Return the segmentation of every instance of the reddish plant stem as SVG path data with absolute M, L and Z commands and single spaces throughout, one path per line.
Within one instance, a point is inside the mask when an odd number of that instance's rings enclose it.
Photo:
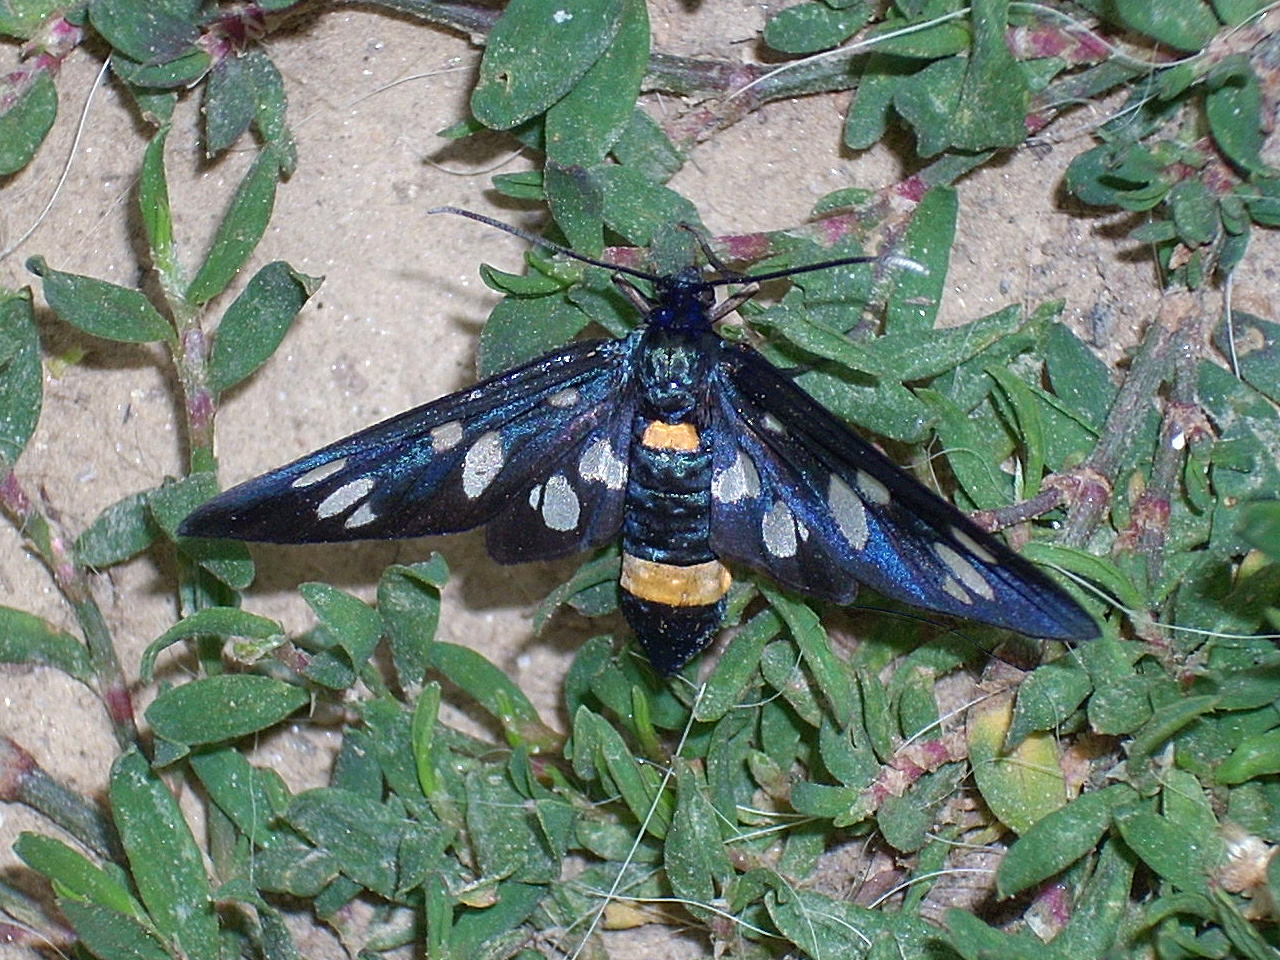
M 1129 455 L 1141 432 L 1142 423 L 1159 396 L 1159 391 L 1171 374 L 1176 325 L 1162 321 L 1162 315 L 1148 328 L 1139 351 L 1114 401 L 1097 444 L 1081 468 L 1074 472 L 1077 490 L 1068 507 L 1068 515 L 1062 542 L 1070 546 L 1084 546 L 1109 507 L 1111 491 L 1117 479 L 1121 465 L 1129 461 Z M 1170 296 L 1165 303 L 1180 298 Z
M 22 803 L 49 819 L 99 856 L 123 862 L 124 855 L 118 839 L 109 825 L 109 820 L 98 806 L 55 780 L 43 771 L 32 755 L 11 738 L 0 736 L 0 802 Z
M 23 489 L 15 474 L 11 472 L 0 483 L 0 509 L 9 514 L 27 539 L 28 548 L 41 560 L 75 613 L 89 654 L 99 695 L 106 708 L 117 742 L 124 748 L 136 743 L 138 736 L 131 698 L 105 619 L 92 593 L 89 574 L 75 558 L 72 542 L 62 530 L 48 509 L 39 507 Z

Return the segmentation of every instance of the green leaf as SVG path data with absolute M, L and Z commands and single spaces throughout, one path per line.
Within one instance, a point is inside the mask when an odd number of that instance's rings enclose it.
M 1103 789 L 1083 794 L 1034 823 L 1010 848 L 997 870 L 997 889 L 1001 899 L 1014 896 L 1061 872 L 1093 850 L 1111 824 L 1112 811 L 1137 799 L 1137 793 L 1126 784 L 1116 784 Z
M 449 570 L 443 558 L 435 553 L 428 561 L 410 565 L 393 565 L 385 569 L 378 583 L 377 606 L 390 646 L 392 658 L 402 690 L 413 691 L 423 684 L 428 664 L 428 651 L 435 638 L 440 612 L 440 590 L 448 580 Z
M 1239 374 L 1242 379 L 1274 402 L 1280 402 L 1280 324 L 1256 316 L 1239 310 L 1232 310 L 1229 320 L 1225 319 L 1214 330 L 1213 343 L 1225 356 L 1234 356 Z
M 13 174 L 27 165 L 50 130 L 57 113 L 57 91 L 53 80 L 47 71 L 40 71 L 30 80 L 28 88 L 16 95 L 9 87 L 12 81 L 0 77 L 0 104 L 9 104 L 0 114 L 0 177 Z
M 641 766 L 617 730 L 601 717 L 582 707 L 574 717 L 573 739 L 575 746 L 575 768 L 579 761 L 577 753 L 580 749 L 590 750 L 593 767 L 619 794 L 634 818 L 646 827 L 646 832 L 659 840 L 665 838 L 672 822 L 673 798 L 669 793 L 659 791 L 660 783 L 658 775 L 652 766 Z
M 56 884 L 60 898 L 98 905 L 140 919 L 145 919 L 145 911 L 130 893 L 120 868 L 113 864 L 106 869 L 90 862 L 80 853 L 55 838 L 32 833 L 22 833 L 14 846 L 14 852 L 29 866 Z
M 441 687 L 439 683 L 431 682 L 422 685 L 422 690 L 415 705 L 411 723 L 411 740 L 415 768 L 422 793 L 428 797 L 433 797 L 441 786 L 436 772 L 437 760 L 434 745 L 441 701 Z
M 234 739 L 264 730 L 287 717 L 310 701 L 310 693 L 303 687 L 262 676 L 224 674 L 195 680 L 161 693 L 145 712 L 148 722 L 158 735 L 175 743 L 193 745 L 214 743 Z
M 558 293 L 551 296 L 530 298 L 508 298 L 496 304 L 480 335 L 478 366 L 481 377 L 487 377 L 529 361 L 555 347 L 566 343 L 589 324 L 589 318 Z
M 345 790 L 322 788 L 300 793 L 290 806 L 287 816 L 289 824 L 322 851 L 331 854 L 344 874 L 361 885 L 385 897 L 396 896 L 400 883 L 398 873 L 405 842 L 440 848 L 434 858 L 437 863 L 450 833 L 444 827 L 416 822 L 397 816 L 384 804 Z
M 197 506 L 209 499 L 217 492 L 216 479 L 211 473 L 194 473 L 180 480 L 166 483 L 152 493 L 148 502 L 153 516 L 168 536 L 175 539 L 178 525 Z M 254 567 L 244 542 L 229 540 L 209 540 L 197 538 L 182 538 L 181 549 L 215 577 L 233 589 L 243 590 L 253 581 Z
M 1206 838 L 1190 835 L 1180 826 L 1159 815 L 1150 812 L 1136 811 L 1117 818 L 1117 825 L 1124 841 L 1138 857 L 1164 879 L 1183 891 L 1209 894 L 1210 888 L 1201 847 Z
M 649 59 L 650 33 L 647 5 L 643 0 L 619 0 L 620 14 L 616 34 L 606 50 L 567 93 L 547 110 L 545 132 L 548 165 L 590 167 L 602 162 L 630 122 L 636 110 L 636 101 Z
M 1241 741 L 1218 767 L 1214 776 L 1218 783 L 1230 785 L 1241 784 L 1253 779 L 1270 775 L 1280 772 L 1280 730 L 1273 730 L 1247 737 Z
M 1280 500 L 1246 505 L 1242 512 L 1242 536 L 1256 548 L 1264 552 L 1274 561 L 1280 561 Z
M 774 610 L 782 617 L 801 652 L 803 659 L 827 701 L 828 707 L 841 725 L 849 723 L 853 697 L 848 674 L 845 667 L 835 655 L 828 638 L 816 614 L 807 605 L 784 594 L 772 586 L 760 582 L 761 592 Z
M 277 809 L 279 801 L 272 798 L 273 778 L 278 782 L 278 775 L 270 770 L 260 770 L 252 766 L 241 752 L 232 747 L 193 754 L 190 759 L 191 766 L 213 803 L 255 844 L 261 845 L 269 840 L 272 823 L 283 810 Z
M 672 190 L 644 178 L 639 172 L 616 165 L 604 165 L 595 172 L 604 198 L 605 222 L 610 228 L 633 244 L 646 246 L 652 243 L 656 235 L 676 224 L 685 223 L 705 232 L 697 209 L 686 199 Z
M 161 275 L 164 288 L 168 291 L 178 291 L 181 286 L 181 268 L 177 260 L 164 156 L 165 145 L 170 128 L 166 123 L 153 136 L 144 153 L 138 188 L 138 206 L 148 238 L 154 264 Z
M 967 23 L 958 21 L 953 17 L 945 20 L 930 13 L 922 15 L 921 4 L 915 4 L 910 11 L 911 19 L 906 20 L 891 15 L 869 33 L 876 52 L 888 56 L 932 61 L 956 56 L 970 49 L 972 39 Z
M 186 52 L 199 37 L 201 6 L 200 0 L 93 0 L 89 5 L 89 13 L 93 26 L 113 47 L 139 63 L 169 61 Z
M 1219 230 L 1218 205 L 1208 188 L 1198 180 L 1185 180 L 1176 184 L 1170 189 L 1167 198 L 1175 225 L 1183 242 L 1190 246 L 1207 244 L 1215 238 Z
M 917 152 L 923 157 L 931 157 L 941 152 L 952 143 L 951 120 L 958 110 L 961 86 L 965 78 L 965 64 L 962 58 L 953 57 L 937 61 L 908 77 L 898 84 L 894 94 L 894 106 L 901 117 L 911 126 L 917 137 Z
M 490 32 L 471 101 L 472 113 L 492 129 L 506 130 L 548 109 L 573 88 L 612 43 L 624 13 L 624 0 L 569 0 L 552 4 L 539 0 L 512 0 Z
M 1205 112 L 1214 141 L 1232 162 L 1250 174 L 1265 172 L 1266 166 L 1260 155 L 1265 138 L 1262 119 L 1262 95 L 1258 79 L 1247 57 L 1242 54 L 1228 57 L 1214 67 L 1206 78 Z
M 149 91 L 183 90 L 195 85 L 207 72 L 212 62 L 210 55 L 201 49 L 192 49 L 174 58 L 155 62 L 137 62 L 117 52 L 111 59 L 112 70 L 131 90 L 137 92 L 139 103 L 154 103 L 157 98 L 146 96 Z M 162 100 L 164 113 L 159 118 L 166 122 L 171 119 L 172 113 L 168 108 L 170 101 Z
M 259 270 L 228 309 L 219 324 L 209 363 L 209 386 L 214 392 L 221 393 L 248 377 L 272 355 L 307 300 L 319 287 L 321 279 L 299 273 L 283 261 L 275 261 Z
M 919 918 L 905 914 L 896 915 L 871 909 L 846 899 L 803 888 L 778 875 L 772 894 L 765 898 L 765 907 L 780 933 L 798 947 L 799 955 L 827 960 L 887 960 L 891 958 L 922 958 L 937 956 L 938 928 Z M 1007 960 L 1014 955 L 1004 954 L 1001 960 Z
M 57 906 L 67 918 L 83 942 L 83 946 L 95 956 L 115 960 L 171 960 L 173 955 L 151 928 L 133 917 L 96 904 L 60 898 Z
M 558 881 L 562 864 L 542 835 L 532 804 L 514 788 L 505 768 L 482 765 L 472 770 L 466 778 L 467 814 L 467 833 L 470 847 L 474 850 L 481 875 L 487 877 L 509 877 L 520 882 L 547 883 Z
M 725 652 L 716 662 L 708 679 L 703 696 L 697 701 L 695 717 L 699 722 L 717 722 L 741 703 L 743 694 L 754 678 L 765 645 L 779 634 L 783 626 L 782 619 L 775 610 L 767 609 L 758 613 L 736 633 Z
M 250 48 L 239 55 L 218 60 L 211 71 L 205 95 L 206 154 L 212 158 L 230 147 L 253 122 L 266 143 L 276 149 L 283 170 L 287 173 L 293 170 L 295 147 L 285 121 L 286 98 L 282 79 L 275 65 L 261 48 Z
M 602 199 L 598 185 L 588 169 L 581 166 L 562 166 L 548 159 L 544 167 L 544 186 L 547 204 L 571 247 L 579 252 L 598 258 L 604 250 L 604 234 Z
M 509 937 L 512 931 L 518 931 L 544 900 L 550 896 L 547 885 L 504 881 L 497 884 L 496 903 L 481 910 L 459 910 L 450 937 L 453 958 L 482 957 L 489 947 L 498 946 L 500 955 L 508 955 L 515 947 L 503 944 L 500 938 Z M 522 952 L 515 960 L 537 960 L 527 956 Z M 520 942 L 527 941 L 527 934 L 520 932 Z
M 283 627 L 275 621 L 232 607 L 212 607 L 197 611 L 172 626 L 148 646 L 142 657 L 139 669 L 144 682 L 151 683 L 156 659 L 163 650 L 183 640 L 209 636 L 227 639 L 241 637 L 263 640 L 284 635 Z
M 523 724 L 542 724 L 538 713 L 523 691 L 504 673 L 475 651 L 463 646 L 435 641 L 427 650 L 427 664 L 476 701 L 506 728 L 512 729 Z
M 1161 0 L 1157 4 L 1147 0 L 1115 0 L 1110 11 L 1125 24 L 1158 42 L 1178 50 L 1193 53 L 1199 53 L 1219 31 L 1220 25 L 1210 8 L 1200 0 Z
M 538 202 L 544 200 L 543 177 L 541 170 L 532 170 L 511 174 L 497 174 L 492 179 L 494 189 L 504 196 L 514 199 Z
M 807 353 L 836 363 L 853 372 L 875 377 L 894 376 L 896 372 L 889 363 L 878 358 L 872 346 L 856 342 L 846 337 L 843 332 L 824 323 L 809 311 L 797 305 L 780 304 L 752 318 L 752 325 L 762 330 L 771 332 Z
M 935 329 L 937 316 L 948 272 L 950 250 L 955 237 L 958 214 L 958 192 L 949 186 L 929 190 L 914 211 L 902 242 L 895 249 L 895 253 L 921 264 L 927 270 L 925 274 L 902 268 L 894 269 L 888 278 L 892 286 L 887 296 L 884 325 L 887 334 L 911 331 L 912 338 L 919 342 L 921 331 L 929 331 L 929 338 L 945 335 L 948 331 Z M 899 372 L 898 380 L 915 379 L 904 372 Z M 884 349 L 887 345 L 877 341 L 875 350 Z
M 1055 948 L 1052 943 L 1045 943 L 1030 932 L 1010 933 L 995 929 L 976 916 L 960 909 L 952 908 L 945 913 L 946 926 L 950 929 L 949 946 L 966 960 L 987 960 L 992 957 L 1001 960 L 1077 960 Z
M 835 9 L 823 2 L 804 2 L 780 10 L 766 21 L 763 37 L 768 46 L 783 53 L 794 54 L 812 53 L 836 47 L 854 34 L 867 20 L 871 12 L 869 3 L 859 1 L 851 6 Z
M 299 586 L 299 592 L 316 615 L 324 632 L 330 640 L 347 653 L 352 668 L 359 673 L 371 656 L 383 633 L 382 620 L 374 609 L 360 599 L 324 583 L 310 582 Z
M 843 142 L 852 150 L 865 150 L 880 141 L 887 131 L 895 92 L 903 76 L 917 69 L 919 64 L 874 52 L 867 60 L 847 114 L 843 131 Z
M 120 756 L 112 766 L 109 794 L 113 818 L 129 861 L 134 883 L 158 931 L 175 941 L 190 960 L 216 960 L 219 956 L 219 932 L 208 880 L 200 850 L 174 796 L 134 747 Z
M 1065 802 L 1066 786 L 1054 737 L 1047 733 L 1032 733 L 1011 748 L 1006 748 L 1012 715 L 1012 704 L 1008 699 L 992 698 L 977 705 L 970 711 L 967 731 L 970 759 L 978 789 L 993 814 L 1018 834 L 1023 834 L 1037 822 L 1062 806 Z
M 75 546 L 77 561 L 89 567 L 101 570 L 133 557 L 150 547 L 157 537 L 157 530 L 152 522 L 149 507 L 150 491 L 142 491 L 128 495 L 105 509 L 77 539 Z
M 15 464 L 36 429 L 42 404 L 43 371 L 41 365 L 39 340 L 29 288 L 14 293 L 0 288 L 0 474 L 6 473 Z
M 95 685 L 95 673 L 84 645 L 73 636 L 31 613 L 6 606 L 0 606 L 0 662 L 18 665 L 52 667 L 91 687 Z
M 1030 90 L 1023 70 L 1006 45 L 1005 35 L 1008 22 L 1008 0 L 973 0 L 971 17 L 974 31 L 974 45 L 968 60 L 957 109 L 950 121 L 950 142 L 959 149 L 975 151 L 1019 145 L 1027 137 L 1026 118 L 1030 103 Z
M 261 50 L 251 50 L 245 57 L 235 56 L 222 58 L 212 66 L 204 91 L 205 153 L 211 159 L 226 150 L 247 130 L 255 115 L 256 101 L 249 59 L 266 59 Z
M 242 180 L 216 233 L 209 252 L 187 291 L 188 302 L 198 305 L 204 304 L 225 290 L 256 247 L 266 229 L 273 207 L 277 182 L 281 170 L 280 157 L 275 149 L 268 146 L 256 158 Z
M 51 16 L 63 10 L 65 6 L 64 0 L 0 0 L 0 34 L 24 41 L 32 39 Z
M 656 183 L 664 183 L 677 173 L 683 165 L 683 156 L 657 122 L 641 109 L 637 108 L 632 113 L 627 125 L 619 136 L 613 147 L 612 153 L 621 165 L 636 171 L 647 180 Z
M 27 268 L 42 278 L 45 298 L 51 308 L 66 321 L 92 335 L 120 342 L 142 343 L 174 340 L 174 329 L 142 293 L 91 277 L 61 272 L 49 268 L 43 257 L 33 257 L 27 263 Z
M 562 292 L 566 289 L 566 283 L 561 277 L 547 274 L 535 269 L 519 274 L 502 271 L 488 264 L 480 264 L 481 279 L 488 288 L 504 295 L 526 298 L 543 297 Z
M 663 845 L 665 870 L 674 896 L 685 902 L 683 906 L 704 922 L 709 922 L 715 914 L 700 905 L 713 903 L 718 891 L 729 888 L 734 872 L 719 829 L 719 817 L 706 792 L 706 784 L 688 761 L 676 759 L 677 798 L 671 828 Z

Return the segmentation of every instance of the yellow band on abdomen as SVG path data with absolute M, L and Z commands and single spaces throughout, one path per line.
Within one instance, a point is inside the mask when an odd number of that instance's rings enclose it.
M 678 607 L 703 606 L 719 602 L 729 590 L 732 580 L 730 573 L 717 559 L 688 566 L 680 566 L 641 559 L 628 554 L 623 554 L 620 587 L 641 600 Z
M 657 420 L 652 420 L 647 425 L 641 440 L 642 445 L 651 449 L 668 450 L 695 451 L 699 450 L 700 438 L 698 432 L 693 424 L 682 422 L 672 424 Z

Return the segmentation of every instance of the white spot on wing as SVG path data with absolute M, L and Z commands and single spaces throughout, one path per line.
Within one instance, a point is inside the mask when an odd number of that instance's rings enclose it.
M 349 529 L 354 529 L 365 526 L 373 522 L 377 519 L 377 515 L 373 512 L 368 503 L 362 503 L 344 522 L 344 528 Z
M 890 492 L 884 484 L 865 471 L 859 470 L 855 478 L 856 485 L 866 499 L 880 506 L 888 505 L 891 500 Z
M 463 427 L 458 421 L 452 421 L 436 427 L 429 432 L 434 451 L 446 451 L 457 445 L 463 437 Z
M 577 527 L 580 514 L 580 502 L 572 486 L 564 475 L 556 474 L 546 482 L 541 505 L 541 513 L 548 528 L 559 531 L 570 531 Z
M 615 454 L 607 440 L 600 438 L 587 447 L 583 453 L 578 466 L 578 473 L 584 481 L 593 481 L 603 483 L 609 490 L 617 490 L 622 488 L 627 476 L 626 466 Z
M 793 513 L 784 501 L 779 500 L 774 503 L 762 519 L 762 535 L 766 549 L 775 557 L 793 557 L 797 550 L 797 532 Z
M 570 387 L 553 394 L 547 398 L 547 402 L 550 406 L 563 409 L 570 408 L 577 405 L 581 399 L 579 391 L 575 388 Z
M 785 426 L 772 413 L 765 413 L 761 419 L 761 424 L 764 428 L 773 433 L 781 436 L 785 436 L 787 432 Z
M 315 510 L 318 518 L 325 519 L 338 515 L 362 500 L 375 486 L 375 480 L 368 476 L 362 476 L 343 485 L 335 490 L 322 500 Z
M 952 577 L 949 576 L 944 579 L 943 587 L 944 591 L 955 599 L 967 605 L 973 605 L 973 599 L 960 583 Z
M 997 561 L 990 551 L 981 545 L 962 530 L 953 526 L 950 530 L 952 537 L 974 556 L 983 562 L 994 565 Z
M 316 467 L 302 474 L 291 483 L 291 487 L 296 489 L 308 487 L 315 484 L 341 470 L 346 464 L 346 458 L 341 458 Z
M 861 499 L 853 489 L 838 476 L 833 474 L 830 478 L 828 490 L 828 507 L 841 533 L 853 549 L 862 550 L 869 540 L 869 530 L 865 507 Z
M 995 599 L 993 588 L 978 569 L 967 559 L 945 544 L 935 543 L 933 548 L 938 557 L 959 582 L 972 593 L 990 601 Z
M 463 492 L 470 499 L 475 499 L 487 488 L 501 470 L 504 458 L 501 436 L 497 431 L 488 431 L 477 438 L 463 459 L 462 480 Z
M 716 500 L 726 503 L 733 503 L 745 498 L 754 499 L 760 493 L 759 476 L 754 465 L 744 452 L 739 450 L 733 462 L 724 470 L 714 475 L 712 482 L 712 495 Z

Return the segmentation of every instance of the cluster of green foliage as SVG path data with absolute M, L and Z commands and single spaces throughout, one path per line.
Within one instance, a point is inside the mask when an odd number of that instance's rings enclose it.
M 277 28 L 292 2 L 220 6 L 195 0 L 0 0 L 0 32 L 28 42 L 26 65 L 0 87 L 0 174 L 20 170 L 39 149 L 57 111 L 55 65 L 93 35 L 154 134 L 140 149 L 138 196 L 156 282 L 147 293 L 29 261 L 51 311 L 94 337 L 167 347 L 184 394 L 190 471 L 109 505 L 85 531 L 65 531 L 27 491 L 19 459 L 40 415 L 42 367 L 30 291 L 0 291 L 0 503 L 54 577 L 81 629 L 76 637 L 17 607 L 0 607 L 0 661 L 60 669 L 100 694 L 119 743 L 106 814 L 48 779 L 15 741 L 0 740 L 0 799 L 38 809 L 79 844 L 27 833 L 16 853 L 51 882 L 57 915 L 0 882 L 0 927 L 20 940 L 20 926 L 102 960 L 297 956 L 285 917 L 303 903 L 365 959 L 412 944 L 433 959 L 606 954 L 599 922 L 611 904 L 663 904 L 667 923 L 702 926 L 718 954 L 757 957 L 1275 956 L 1275 931 L 1254 921 L 1280 883 L 1264 854 L 1280 835 L 1280 656 L 1264 635 L 1280 593 L 1279 474 L 1280 326 L 1238 313 L 1217 328 L 1218 347 L 1246 333 L 1251 347 L 1231 370 L 1188 329 L 1147 331 L 1122 381 L 1046 306 L 1027 314 L 1014 306 L 948 331 L 933 330 L 956 225 L 956 179 L 1052 124 L 1071 104 L 1124 90 L 1132 102 L 1072 165 L 1068 186 L 1086 203 L 1148 213 L 1136 236 L 1152 244 L 1171 284 L 1218 283 L 1239 264 L 1253 228 L 1280 223 L 1280 176 L 1265 160 L 1266 44 L 1229 46 L 1266 12 L 1253 0 L 1092 0 L 1044 5 L 938 0 L 810 0 L 777 13 L 762 40 L 793 59 L 771 69 L 654 54 L 644 0 L 512 0 L 503 11 L 411 0 L 380 5 L 488 38 L 468 116 L 448 136 L 500 129 L 543 158 L 536 173 L 495 177 L 501 195 L 547 204 L 553 237 L 590 256 L 631 257 L 675 222 L 699 223 L 695 206 L 665 186 L 695 142 L 774 98 L 850 90 L 845 144 L 861 150 L 900 124 L 915 134 L 918 173 L 881 193 L 833 194 L 813 212 L 822 224 L 723 244 L 721 254 L 782 268 L 884 243 L 928 268 L 925 274 L 859 268 L 802 275 L 775 303 L 744 306 L 745 321 L 823 404 L 918 459 L 938 443 L 956 502 L 1012 519 L 1050 518 L 1024 552 L 1075 576 L 1104 636 L 1075 650 L 1048 649 L 1011 698 L 974 703 L 962 727 L 938 704 L 937 678 L 990 666 L 999 631 L 966 627 L 966 641 L 926 621 L 832 612 L 857 645 L 837 656 L 817 612 L 765 583 L 736 584 L 728 618 L 738 629 L 701 685 L 695 665 L 667 683 L 607 634 L 584 643 L 563 682 L 568 735 L 558 734 L 507 676 L 473 651 L 435 639 L 446 567 L 439 556 L 384 571 L 373 606 L 324 583 L 300 586 L 317 624 L 300 635 L 238 607 L 255 571 L 243 545 L 177 540 L 180 519 L 217 489 L 211 418 L 222 396 L 267 361 L 318 283 L 279 262 L 240 278 L 270 219 L 276 185 L 297 163 L 281 76 L 257 39 Z M 620 335 L 636 320 L 603 271 L 533 252 L 527 275 L 483 274 L 504 295 L 480 338 L 480 367 L 488 374 L 562 342 L 592 325 Z M 87 587 L 95 573 L 164 545 L 184 616 L 151 645 L 138 672 L 149 683 L 157 655 L 177 643 L 194 648 L 202 675 L 156 696 L 139 737 L 111 634 Z M 196 268 L 184 263 L 169 206 L 165 159 L 168 122 L 180 97 L 202 96 L 207 158 L 251 138 L 258 152 Z M 327 786 L 298 793 L 243 751 L 253 737 L 322 701 L 345 703 L 350 718 Z M 995 875 L 989 916 L 953 909 L 938 923 L 921 915 L 958 847 L 1017 835 Z M 829 855 L 852 837 L 894 853 L 896 890 L 874 906 L 830 892 Z M 616 609 L 617 551 L 603 550 L 547 601 L 538 622 L 566 604 L 591 617 Z M 651 89 L 719 98 L 664 127 L 637 103 Z M 206 835 L 194 836 L 161 772 L 200 784 Z M 487 721 L 490 737 L 462 733 L 439 718 L 446 696 Z M 729 74 L 754 77 L 746 90 L 723 87 Z M 908 219 L 892 219 L 904 195 L 916 200 Z M 983 801 L 961 816 L 957 796 Z

